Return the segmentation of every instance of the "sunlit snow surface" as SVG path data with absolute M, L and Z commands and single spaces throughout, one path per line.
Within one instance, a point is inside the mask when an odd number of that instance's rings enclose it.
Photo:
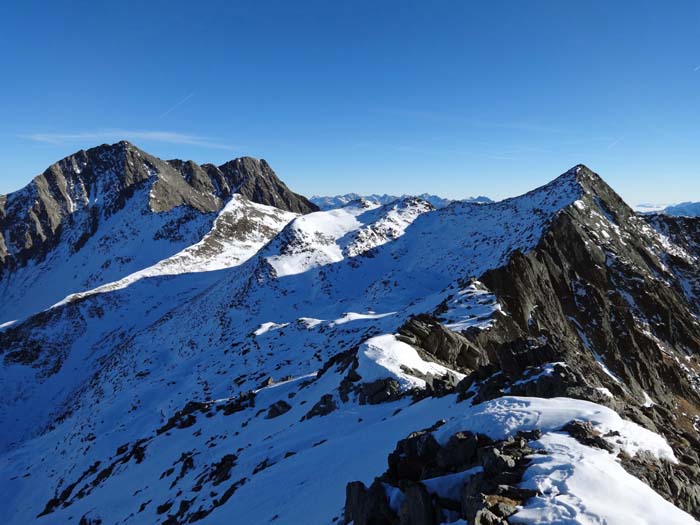
M 209 509 L 206 525 L 236 523 L 329 524 L 342 513 L 346 483 L 357 479 L 369 483 L 385 469 L 387 455 L 407 434 L 446 419 L 436 434 L 442 440 L 456 430 L 475 430 L 499 438 L 533 427 L 545 431 L 538 445 L 549 450 L 526 471 L 527 483 L 541 487 L 546 497 L 532 500 L 516 517 L 536 524 L 544 516 L 556 517 L 555 523 L 603 523 L 608 514 L 587 504 L 590 498 L 617 494 L 630 508 L 616 510 L 609 523 L 640 523 L 635 505 L 655 516 L 665 511 L 668 523 L 692 523 L 690 518 L 649 489 L 640 489 L 608 453 L 583 447 L 557 430 L 574 417 L 590 422 L 601 431 L 619 430 L 617 447 L 630 453 L 643 450 L 672 461 L 673 454 L 663 439 L 592 403 L 563 399 L 503 398 L 473 407 L 451 395 L 412 402 L 410 398 L 377 405 L 360 405 L 353 396 L 344 402 L 339 391 L 345 373 L 335 364 L 318 373 L 329 359 L 343 352 L 354 352 L 362 381 L 393 377 L 405 388 L 423 386 L 422 375 L 445 373 L 444 367 L 427 362 L 393 335 L 411 315 L 435 311 L 441 303 L 448 306 L 442 322 L 456 330 L 477 326 L 487 331 L 500 307 L 493 296 L 472 279 L 506 262 L 513 250 L 531 250 L 555 213 L 581 198 L 581 189 L 571 175 L 519 198 L 488 205 L 457 203 L 436 211 L 414 198 L 381 207 L 359 202 L 341 209 L 294 218 L 284 216 L 271 227 L 284 228 L 267 243 L 261 237 L 230 242 L 215 257 L 198 259 L 196 247 L 168 255 L 174 265 L 164 262 L 86 295 L 71 298 L 48 312 L 42 326 L 31 331 L 31 337 L 43 350 L 41 367 L 33 368 L 7 363 L 0 370 L 4 398 L 0 404 L 0 477 L 3 489 L 0 512 L 8 524 L 79 522 L 82 516 L 101 517 L 103 523 L 154 524 L 166 518 L 156 510 L 162 504 Z M 191 427 L 157 430 L 190 401 L 209 401 L 208 415 L 198 412 Z M 236 457 L 228 478 L 218 486 L 205 479 L 215 463 L 231 453 Z M 226 415 L 223 409 L 238 394 L 256 390 L 255 404 Z M 37 520 L 50 498 L 72 486 L 66 505 Z M 138 462 L 118 447 L 141 441 L 145 452 Z M 336 407 L 326 415 L 313 415 L 312 408 L 329 395 Z M 292 408 L 277 417 L 267 417 L 269 407 L 283 400 Z M 236 484 L 237 489 L 225 505 L 213 509 L 211 503 Z M 448 480 L 433 480 L 431 490 L 453 490 Z M 191 457 L 192 467 L 180 475 L 184 457 Z M 102 468 L 115 464 L 108 476 L 98 480 Z M 47 428 L 59 414 L 63 423 Z
M 390 377 L 396 378 L 405 389 L 425 387 L 425 381 L 405 371 L 407 370 L 418 371 L 421 375 L 440 377 L 444 376 L 447 372 L 451 372 L 461 379 L 463 375 L 450 370 L 439 364 L 422 360 L 413 347 L 396 339 L 393 335 L 384 335 L 371 338 L 363 344 L 358 353 L 359 364 L 356 371 L 364 382 L 372 382 L 378 379 Z

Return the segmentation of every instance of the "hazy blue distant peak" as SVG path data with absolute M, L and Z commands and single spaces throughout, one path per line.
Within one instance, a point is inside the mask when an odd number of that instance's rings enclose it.
M 662 210 L 662 213 L 669 215 L 676 216 L 691 216 L 693 217 L 700 216 L 700 202 L 684 202 L 677 204 L 668 206 Z
M 635 206 L 636 211 L 643 214 L 663 214 L 671 216 L 679 216 L 696 217 L 700 216 L 700 202 L 692 202 L 688 201 L 674 204 L 664 203 L 641 203 Z

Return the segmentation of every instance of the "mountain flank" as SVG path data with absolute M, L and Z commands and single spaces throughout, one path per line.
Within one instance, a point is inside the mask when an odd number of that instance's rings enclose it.
M 438 209 L 421 198 L 407 197 L 383 205 L 360 198 L 335 209 L 302 214 L 258 203 L 235 191 L 256 163 L 214 169 L 170 161 L 163 191 L 157 174 L 149 176 L 120 209 L 104 219 L 67 267 L 49 255 L 39 269 L 29 262 L 4 297 L 15 321 L 0 325 L 0 426 L 0 484 L 8 496 L 0 500 L 0 512 L 10 524 L 70 522 L 111 524 L 280 523 L 405 525 L 543 523 L 631 523 L 698 524 L 700 507 L 700 218 L 637 214 L 595 173 L 582 164 L 522 196 L 491 203 L 456 201 Z M 20 298 L 78 273 L 77 286 L 89 268 L 102 282 L 19 318 Z M 214 197 L 223 201 L 232 195 L 218 211 L 204 211 Z M 72 252 L 63 228 L 60 255 Z M 144 267 L 143 252 L 156 261 Z

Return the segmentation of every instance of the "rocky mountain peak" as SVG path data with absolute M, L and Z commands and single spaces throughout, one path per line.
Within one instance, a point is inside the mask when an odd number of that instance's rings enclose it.
M 626 220 L 635 215 L 634 211 L 604 179 L 585 165 L 579 164 L 573 168 L 576 181 L 583 188 L 585 197 L 600 208 L 614 222 L 619 223 Z
M 21 296 L 29 292 L 45 307 L 73 292 L 103 284 L 105 279 L 120 279 L 127 272 L 136 271 L 198 241 L 211 227 L 213 221 L 236 193 L 253 202 L 296 213 L 306 213 L 318 209 L 303 197 L 292 192 L 276 175 L 266 161 L 245 157 L 228 162 L 219 168 L 211 164 L 200 165 L 190 160 L 162 160 L 143 151 L 126 140 L 78 151 L 54 163 L 25 187 L 16 192 L 0 197 L 0 286 L 7 290 L 13 289 Z M 82 250 L 82 271 L 72 270 L 60 286 L 57 281 L 31 293 L 38 280 L 25 280 L 21 271 L 32 264 L 56 268 Z M 163 244 L 154 250 L 150 243 Z M 7 294 L 3 299 L 12 302 Z M 77 280 L 80 285 L 70 285 Z
M 584 164 L 577 164 L 550 182 L 523 195 L 502 202 L 529 200 L 528 198 L 547 196 L 548 199 L 554 199 L 563 205 L 561 211 L 574 209 L 580 212 L 585 210 L 596 209 L 612 222 L 618 224 L 636 215 L 634 211 L 615 191 L 603 178 Z M 579 221 L 584 217 L 580 213 Z
M 254 202 L 270 205 L 293 212 L 304 214 L 319 210 L 317 206 L 304 197 L 293 192 L 282 182 L 264 159 L 258 159 L 251 157 L 241 157 L 230 161 L 218 167 L 237 192 Z

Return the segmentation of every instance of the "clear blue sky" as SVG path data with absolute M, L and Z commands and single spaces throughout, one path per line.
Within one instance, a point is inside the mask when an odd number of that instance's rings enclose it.
M 20 188 L 54 161 L 81 148 L 126 138 L 156 156 L 219 163 L 242 154 L 266 158 L 290 187 L 305 194 L 350 192 L 436 193 L 451 197 L 484 194 L 497 198 L 518 194 L 547 181 L 580 161 L 601 174 L 631 203 L 700 200 L 700 2 L 426 1 L 225 1 L 75 2 L 17 1 L 3 3 L 0 42 L 0 194 Z

